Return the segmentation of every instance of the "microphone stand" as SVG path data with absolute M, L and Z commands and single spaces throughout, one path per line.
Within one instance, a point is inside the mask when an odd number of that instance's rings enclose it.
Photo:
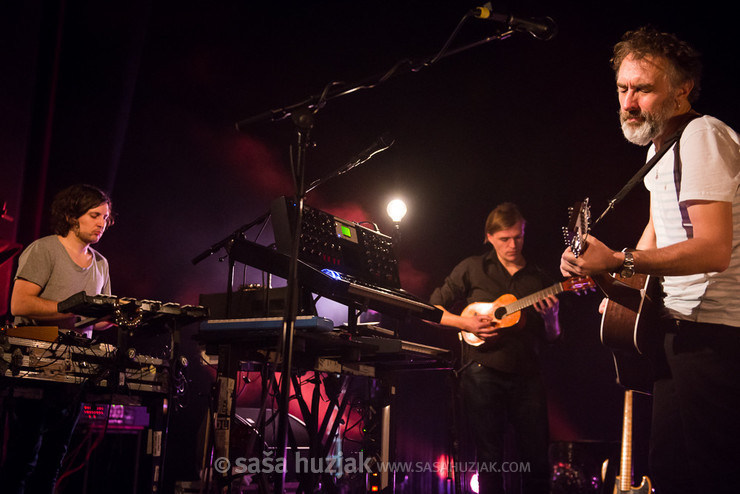
M 390 148 L 395 141 L 389 138 L 388 134 L 384 133 L 368 148 L 358 155 L 353 158 L 349 162 L 323 177 L 315 180 L 305 189 L 305 194 L 307 194 L 322 184 L 333 178 L 343 174 L 364 163 L 377 154 Z
M 254 226 L 264 221 L 270 216 L 270 212 L 268 211 L 252 221 L 240 227 L 223 239 L 213 245 L 191 260 L 192 264 L 195 265 L 219 250 L 227 246 L 232 242 L 240 235 Z
M 310 132 L 314 124 L 314 116 L 329 100 L 365 89 L 373 88 L 397 75 L 403 71 L 416 72 L 448 56 L 459 53 L 493 40 L 506 39 L 512 34 L 512 30 L 477 41 L 451 51 L 447 49 L 464 22 L 473 17 L 473 12 L 468 12 L 461 20 L 439 53 L 416 62 L 409 59 L 401 60 L 381 75 L 367 78 L 357 83 L 348 85 L 337 82 L 327 84 L 321 94 L 281 108 L 269 111 L 241 120 L 234 125 L 238 131 L 252 124 L 263 121 L 280 121 L 290 116 L 296 129 L 295 161 L 291 153 L 291 164 L 294 174 L 294 183 L 296 194 L 297 213 L 294 217 L 293 234 L 287 283 L 286 306 L 283 323 L 281 343 L 282 360 L 280 388 L 278 407 L 278 438 L 277 450 L 282 455 L 283 465 L 287 465 L 287 450 L 290 390 L 293 354 L 293 341 L 297 311 L 298 289 L 297 271 L 300 234 L 303 212 L 303 203 L 306 192 L 304 184 L 305 173 L 306 153 L 310 145 Z M 284 492 L 286 468 L 283 468 L 281 473 L 276 476 L 275 493 L 280 494 Z M 233 235 L 211 248 L 193 261 L 199 261 L 233 239 Z M 311 183 L 311 190 L 324 181 Z M 343 173 L 340 168 L 333 176 Z
M 296 190 L 297 213 L 293 219 L 295 223 L 292 229 L 293 233 L 287 283 L 286 305 L 283 324 L 281 342 L 281 379 L 279 384 L 277 451 L 282 455 L 283 465 L 288 465 L 287 452 L 289 421 L 289 408 L 293 353 L 293 343 L 297 313 L 298 289 L 298 254 L 300 241 L 303 210 L 303 202 L 305 194 L 304 185 L 306 153 L 310 145 L 310 132 L 313 126 L 315 111 L 305 111 L 293 114 L 293 122 L 296 128 L 296 137 L 295 160 L 292 165 Z M 275 493 L 283 493 L 287 468 L 283 468 L 276 478 Z
M 228 252 L 235 240 L 245 232 L 254 226 L 265 221 L 270 215 L 270 210 L 252 221 L 242 226 L 220 241 L 214 244 L 191 260 L 192 264 L 195 265 L 216 252 L 223 248 Z M 235 262 L 233 258 L 229 255 L 229 265 L 227 277 L 227 284 L 225 308 L 225 317 L 230 317 L 233 292 L 234 274 L 234 268 Z

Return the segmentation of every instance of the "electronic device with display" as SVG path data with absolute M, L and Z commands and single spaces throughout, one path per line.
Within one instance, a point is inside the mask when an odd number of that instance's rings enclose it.
M 397 258 L 393 238 L 354 222 L 342 219 L 304 204 L 299 245 L 299 259 L 332 275 L 391 289 L 401 288 Z M 296 201 L 288 197 L 281 197 L 272 203 L 272 219 L 277 251 L 286 255 L 290 255 L 297 207 Z

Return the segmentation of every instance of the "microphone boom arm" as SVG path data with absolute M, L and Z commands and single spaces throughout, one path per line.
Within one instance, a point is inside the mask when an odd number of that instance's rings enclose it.
M 313 95 L 299 102 L 284 107 L 271 110 L 243 119 L 235 123 L 236 129 L 240 131 L 252 124 L 264 121 L 277 122 L 291 116 L 294 112 L 310 110 L 314 113 L 323 107 L 327 101 L 350 94 L 362 89 L 371 89 L 387 81 L 401 73 L 416 72 L 437 62 L 442 59 L 468 50 L 495 40 L 504 40 L 511 36 L 514 30 L 510 29 L 505 32 L 476 41 L 450 51 L 448 48 L 464 23 L 469 19 L 475 17 L 475 13 L 472 11 L 465 14 L 442 48 L 436 55 L 415 61 L 411 59 L 403 59 L 397 62 L 389 69 L 378 75 L 371 76 L 352 84 L 334 81 L 326 85 L 320 95 Z
M 375 155 L 388 149 L 393 145 L 395 141 L 389 138 L 388 134 L 384 133 L 367 148 L 359 154 L 354 157 L 348 162 L 324 177 L 313 181 L 306 189 L 305 194 L 306 194 L 322 184 L 333 178 L 343 174 L 362 164 L 371 159 Z

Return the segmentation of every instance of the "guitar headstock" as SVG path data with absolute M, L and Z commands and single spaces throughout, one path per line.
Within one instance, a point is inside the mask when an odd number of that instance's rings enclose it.
M 580 295 L 588 291 L 594 291 L 597 286 L 593 279 L 589 277 L 572 277 L 566 279 L 562 282 L 563 290 L 568 291 L 575 292 Z
M 588 235 L 590 227 L 590 211 L 589 198 L 587 197 L 582 201 L 576 202 L 574 206 L 569 208 L 569 222 L 567 227 L 563 227 L 563 231 L 566 247 L 570 247 L 576 258 L 585 251 L 586 243 L 586 239 Z

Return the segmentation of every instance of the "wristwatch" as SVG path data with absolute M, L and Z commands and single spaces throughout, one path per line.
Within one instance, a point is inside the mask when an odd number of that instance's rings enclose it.
M 633 254 L 625 249 L 624 251 L 624 260 L 619 272 L 620 276 L 624 278 L 628 278 L 632 277 L 635 273 L 634 257 Z

